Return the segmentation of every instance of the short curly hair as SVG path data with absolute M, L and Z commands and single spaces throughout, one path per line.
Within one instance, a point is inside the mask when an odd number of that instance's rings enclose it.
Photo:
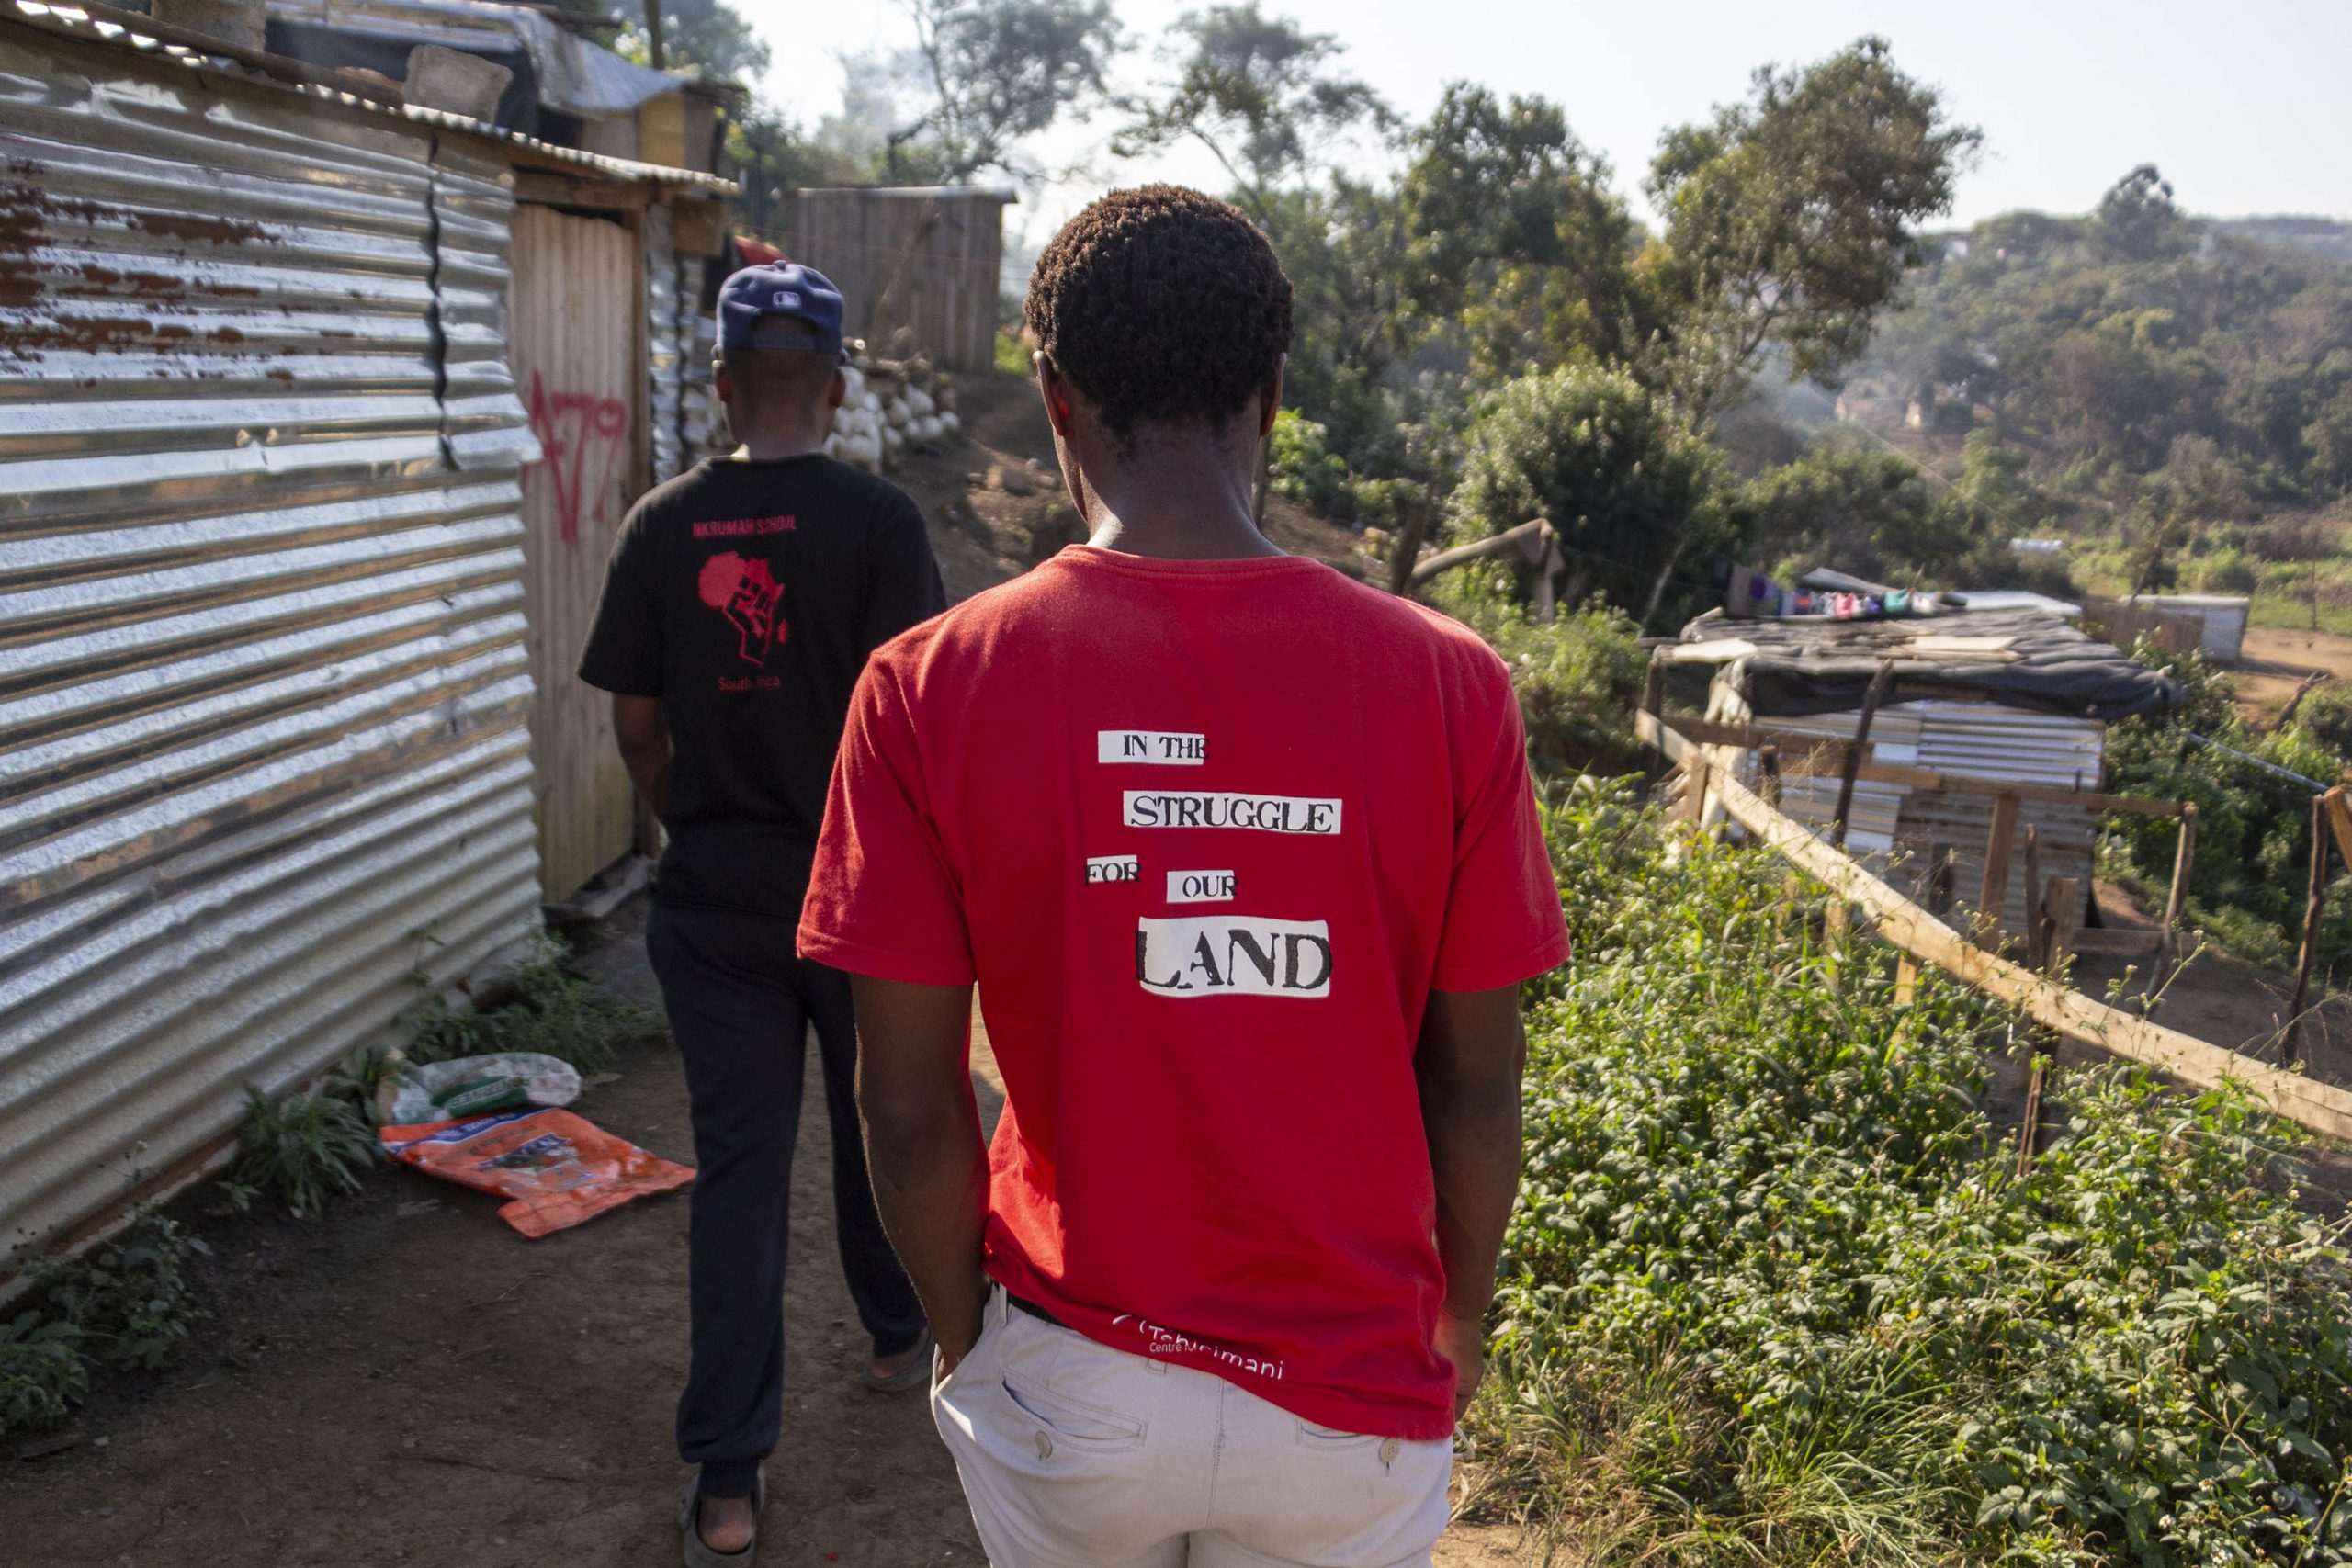
M 1293 289 L 1264 235 L 1237 208 L 1189 188 L 1157 185 L 1109 193 L 1074 216 L 1040 254 L 1023 304 L 1026 332 L 1048 362 L 1098 408 L 1114 440 L 1131 446 L 1142 425 L 1205 423 L 1218 432 L 1276 377 L 1293 334 Z

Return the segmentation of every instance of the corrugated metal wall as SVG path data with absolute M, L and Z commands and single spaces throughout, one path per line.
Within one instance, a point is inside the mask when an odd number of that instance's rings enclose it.
M 209 88 L 196 72 L 9 31 L 0 46 L 0 1247 L 93 1215 L 219 1143 L 236 1122 L 245 1085 L 281 1089 L 323 1068 L 537 921 L 517 466 L 533 449 L 505 359 L 503 286 L 512 203 L 497 166 L 434 154 L 431 136 L 281 95 Z
M 524 499 L 529 659 L 538 686 L 532 724 L 543 886 L 549 900 L 563 899 L 631 850 L 635 833 L 633 787 L 616 747 L 608 696 L 583 684 L 575 675 L 622 517 L 644 487 L 642 433 L 647 396 L 642 243 L 621 223 L 528 205 L 515 214 L 511 283 L 513 360 L 545 458 L 526 475 Z
M 685 465 L 682 458 L 680 409 L 684 349 L 691 347 L 691 327 L 682 344 L 677 266 L 673 239 L 673 215 L 666 207 L 654 206 L 646 212 L 643 231 L 647 321 L 650 446 L 652 480 L 656 485 L 676 476 Z
M 792 192 L 781 204 L 776 243 L 790 257 L 823 271 L 844 293 L 851 334 L 865 337 L 876 355 L 923 352 L 952 369 L 983 369 L 993 363 L 1001 248 L 1001 209 L 1009 195 L 975 186 L 931 189 L 815 189 Z

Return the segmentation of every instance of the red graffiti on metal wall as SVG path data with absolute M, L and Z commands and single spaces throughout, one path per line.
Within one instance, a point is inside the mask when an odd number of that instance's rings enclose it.
M 531 375 L 528 406 L 529 423 L 542 448 L 543 461 L 525 471 L 526 489 L 542 470 L 552 484 L 560 539 L 566 544 L 577 544 L 585 505 L 587 521 L 601 525 L 615 463 L 618 460 L 628 425 L 628 409 L 619 399 L 576 392 L 547 391 L 537 370 Z

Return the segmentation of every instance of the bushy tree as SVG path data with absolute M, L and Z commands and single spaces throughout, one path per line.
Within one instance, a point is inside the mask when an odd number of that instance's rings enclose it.
M 1623 199 L 1609 188 L 1608 164 L 1576 140 L 1560 107 L 1540 97 L 1498 98 L 1484 87 L 1456 82 L 1408 141 L 1414 155 L 1400 182 L 1406 297 L 1426 323 L 1459 336 L 1468 348 L 1474 374 L 1500 379 L 1587 354 L 1622 358 L 1637 334 L 1630 266 L 1635 231 Z
M 1825 442 L 1789 464 L 1769 470 L 1747 486 L 1742 497 L 1752 552 L 1778 575 L 1792 576 L 1819 565 L 1894 585 L 1928 589 L 1986 586 L 2007 567 L 2006 539 L 1992 516 L 1896 452 Z
M 1666 220 L 1662 246 L 1649 255 L 1645 274 L 1658 295 L 1664 332 L 1657 371 L 1700 423 L 1736 399 L 1772 352 L 1799 377 L 1831 377 L 1860 353 L 1905 268 L 1919 259 L 1912 228 L 1950 207 L 1955 177 L 1978 147 L 1982 133 L 1950 120 L 1939 94 L 1896 69 L 1885 39 L 1870 36 L 1824 61 L 1802 69 L 1761 68 L 1748 100 L 1719 108 L 1712 121 L 1668 131 L 1652 165 L 1647 189 Z
M 1679 576 L 1685 562 L 1703 563 L 1734 540 L 1722 458 L 1672 403 L 1623 370 L 1589 362 L 1510 381 L 1484 402 L 1471 429 L 1464 472 L 1451 504 L 1453 537 L 1460 543 L 1500 532 L 1538 516 L 1549 519 L 1558 532 L 1566 559 L 1564 603 L 1595 592 L 1631 612 L 1646 630 L 1693 604 L 1705 589 Z M 1462 592 L 1525 600 L 1532 595 L 1534 569 L 1515 560 L 1461 570 Z

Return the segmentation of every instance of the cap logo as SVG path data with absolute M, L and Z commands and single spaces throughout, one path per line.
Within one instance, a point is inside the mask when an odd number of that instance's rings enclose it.
M 786 289 L 779 289 L 774 295 L 772 303 L 778 308 L 796 309 L 801 305 L 800 296 L 796 292 Z

